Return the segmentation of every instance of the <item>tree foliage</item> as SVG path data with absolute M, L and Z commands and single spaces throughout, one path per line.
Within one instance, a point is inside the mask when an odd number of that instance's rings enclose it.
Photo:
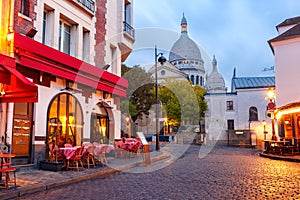
M 163 82 L 159 88 L 159 99 L 162 103 L 164 116 L 167 116 L 169 122 L 170 120 L 173 125 L 177 126 L 183 121 L 192 124 L 198 124 L 202 117 L 204 117 L 204 113 L 207 108 L 207 105 L 204 99 L 204 95 L 206 94 L 206 90 L 200 86 L 195 86 L 193 87 L 191 83 L 187 81 L 171 80 L 167 80 Z
M 149 115 L 149 110 L 151 107 L 155 102 L 155 97 L 151 95 L 151 91 L 153 88 L 153 80 L 150 73 L 148 73 L 138 65 L 131 67 L 127 67 L 126 65 L 122 65 L 122 77 L 128 80 L 127 99 L 128 103 L 127 104 L 123 103 L 123 107 L 121 107 L 122 112 L 125 113 L 123 112 L 130 114 L 134 122 L 137 118 L 137 117 L 143 113 L 147 115 L 148 113 Z M 129 109 L 125 109 L 127 105 Z

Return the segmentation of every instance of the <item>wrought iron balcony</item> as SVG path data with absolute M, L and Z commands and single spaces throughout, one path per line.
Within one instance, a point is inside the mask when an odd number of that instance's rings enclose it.
M 95 11 L 95 1 L 93 0 L 77 0 L 78 4 L 79 3 L 89 10 L 94 13 Z
M 127 33 L 133 38 L 135 38 L 135 29 L 129 24 L 125 21 L 123 22 L 124 26 L 123 31 Z

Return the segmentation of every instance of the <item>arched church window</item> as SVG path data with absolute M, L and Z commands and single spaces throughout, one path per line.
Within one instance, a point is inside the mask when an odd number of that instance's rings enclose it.
M 256 107 L 253 106 L 249 108 L 249 121 L 258 121 L 258 112 Z
M 200 85 L 203 86 L 203 77 L 201 75 L 200 80 Z
M 196 85 L 199 85 L 199 76 L 196 76 Z
M 194 86 L 194 75 L 191 75 L 191 81 Z

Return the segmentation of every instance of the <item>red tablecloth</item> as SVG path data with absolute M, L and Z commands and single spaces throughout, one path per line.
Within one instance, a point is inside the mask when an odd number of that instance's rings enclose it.
M 109 152 L 115 149 L 114 146 L 115 145 L 102 144 L 98 144 L 100 145 L 95 145 L 95 147 L 94 154 L 97 155 L 100 151 L 101 153 L 101 151 L 104 146 L 108 146 L 107 147 L 106 153 L 111 153 Z
M 80 146 L 76 146 L 74 147 L 67 147 L 59 148 L 59 150 L 63 151 L 63 155 L 67 158 L 65 159 L 70 159 L 75 153 L 77 148 L 81 147 Z M 84 148 L 84 150 L 82 153 L 83 155 L 86 150 L 86 148 Z

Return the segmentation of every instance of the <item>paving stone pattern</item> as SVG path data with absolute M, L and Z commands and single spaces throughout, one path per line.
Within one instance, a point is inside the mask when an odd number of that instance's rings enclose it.
M 268 159 L 259 156 L 258 151 L 250 149 L 219 147 L 214 148 L 207 156 L 201 159 L 198 156 L 200 146 L 191 146 L 186 152 L 178 158 L 175 157 L 152 163 L 152 166 L 147 168 L 143 166 L 135 167 L 130 169 L 125 172 L 118 172 L 101 176 L 94 179 L 64 186 L 50 190 L 20 197 L 16 199 L 28 200 L 41 199 L 45 200 L 60 199 L 83 199 L 87 200 L 114 199 L 122 200 L 135 199 L 160 199 L 164 200 L 173 199 L 258 199 L 300 199 L 300 163 Z M 159 170 L 150 170 L 156 168 Z M 167 165 L 165 168 L 160 167 Z

